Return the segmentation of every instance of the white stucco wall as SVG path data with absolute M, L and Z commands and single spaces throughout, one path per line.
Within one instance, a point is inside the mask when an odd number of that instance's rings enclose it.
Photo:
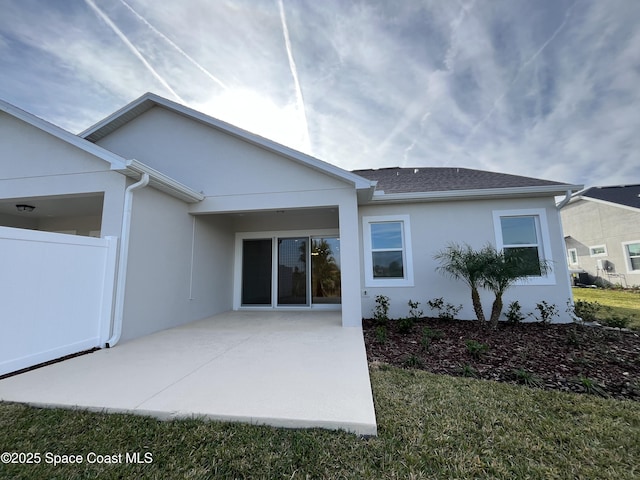
M 446 247 L 449 242 L 466 243 L 477 249 L 488 243 L 496 245 L 493 210 L 507 210 L 544 208 L 547 216 L 552 250 L 554 285 L 529 285 L 515 286 L 507 291 L 504 298 L 505 307 L 513 300 L 519 300 L 524 313 L 533 311 L 537 302 L 544 300 L 557 306 L 565 322 L 569 320 L 565 311 L 567 301 L 571 296 L 559 216 L 552 198 L 542 199 L 486 200 L 365 206 L 360 208 L 359 217 L 385 215 L 409 215 L 410 220 L 414 275 L 414 287 L 369 287 L 365 285 L 364 272 L 362 278 L 362 308 L 364 317 L 372 317 L 375 295 L 385 295 L 391 298 L 391 316 L 396 318 L 408 315 L 408 300 L 419 301 L 426 315 L 437 315 L 425 304 L 428 300 L 443 297 L 446 302 L 456 305 L 463 304 L 463 309 L 457 316 L 462 319 L 475 319 L 470 298 L 470 291 L 466 285 L 443 276 L 434 270 L 439 264 L 433 257 L 436 252 Z M 486 291 L 481 291 L 485 315 L 489 317 L 493 295 Z
M 200 218 L 189 215 L 187 204 L 151 188 L 145 188 L 134 193 L 122 339 L 125 340 L 207 317 L 232 308 L 232 281 L 233 237 L 224 218 Z
M 334 226 L 337 218 L 341 236 L 341 250 L 344 255 L 342 280 L 343 292 L 343 325 L 359 325 L 361 318 L 356 191 L 353 184 L 247 142 L 160 107 L 154 107 L 98 142 L 102 146 L 126 158 L 135 158 L 190 187 L 204 192 L 206 199 L 189 207 L 188 212 L 196 216 L 222 213 L 263 212 L 270 210 L 288 210 L 323 207 L 333 207 L 337 210 L 332 218 L 320 218 L 320 224 Z M 266 231 L 295 229 L 304 224 L 312 228 L 319 228 L 304 219 L 304 210 L 291 214 L 297 217 L 290 220 L 273 219 L 273 226 L 245 222 L 240 217 L 234 220 L 234 227 L 243 232 L 253 228 Z M 187 228 L 178 214 L 170 213 L 177 221 L 171 228 L 177 230 Z M 233 249 L 228 258 L 233 258 Z
M 640 272 L 630 271 L 626 254 L 623 246 L 623 242 L 640 241 L 640 212 L 593 201 L 579 200 L 566 205 L 561 211 L 562 220 L 565 235 L 570 236 L 566 241 L 567 249 L 575 248 L 578 256 L 578 264 L 570 266 L 575 269 L 583 269 L 592 275 L 597 275 L 613 283 L 625 283 L 629 286 L 640 285 Z M 620 274 L 625 278 L 609 275 L 596 267 L 598 260 L 606 260 L 609 264 L 609 273 Z M 590 255 L 589 247 L 605 245 L 607 253 L 601 256 L 594 257 Z
M 305 166 L 205 125 L 160 107 L 154 107 L 99 141 L 100 145 L 126 158 L 134 158 L 152 167 L 198 191 L 203 191 L 206 196 L 234 195 L 294 191 L 322 190 L 344 187 L 344 182 L 321 174 Z
M 104 204 L 100 228 L 102 236 L 120 236 L 125 185 L 126 179 L 121 174 L 111 171 L 109 163 L 7 114 L 0 112 L 0 199 L 23 199 L 52 196 L 104 192 Z M 35 222 L 18 222 L 11 220 L 11 226 L 26 228 L 38 228 Z M 84 219 L 82 225 L 88 225 Z M 56 225 L 50 225 L 53 230 Z
M 38 229 L 40 230 L 53 232 L 60 231 L 75 231 L 75 234 L 89 236 L 91 232 L 100 232 L 102 220 L 101 216 L 82 216 L 78 217 L 67 217 L 47 218 L 43 219 L 38 222 Z

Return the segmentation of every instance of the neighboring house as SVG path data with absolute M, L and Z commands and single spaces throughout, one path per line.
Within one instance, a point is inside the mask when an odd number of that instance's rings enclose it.
M 561 210 L 569 268 L 575 272 L 584 272 L 590 275 L 592 280 L 600 278 L 608 282 L 625 286 L 640 285 L 640 184 L 633 185 L 592 187 L 575 193 L 570 200 Z
M 0 232 L 14 240 L 62 243 L 66 245 L 83 235 L 83 247 L 106 248 L 96 288 L 101 291 L 100 321 L 88 340 L 76 341 L 76 345 L 115 343 L 233 309 L 332 309 L 341 311 L 343 326 L 359 326 L 363 317 L 371 317 L 376 295 L 385 294 L 391 298 L 391 317 L 406 316 L 408 299 L 421 302 L 440 297 L 453 304 L 463 304 L 460 318 L 474 318 L 467 286 L 437 274 L 434 254 L 451 242 L 466 242 L 477 248 L 489 242 L 500 248 L 529 248 L 555 266 L 549 275 L 533 277 L 508 291 L 505 304 L 516 298 L 528 312 L 542 299 L 562 307 L 571 296 L 561 224 L 554 197 L 580 190 L 580 186 L 511 175 L 459 168 L 395 168 L 349 172 L 150 93 L 146 94 L 77 136 L 0 101 Z M 15 293 L 29 295 L 74 281 L 74 275 L 37 287 L 47 254 L 37 253 L 39 261 L 21 263 L 34 283 Z M 52 262 L 52 272 L 64 272 L 72 262 L 65 261 L 64 268 Z M 16 205 L 35 207 L 33 211 L 18 211 Z M 79 315 L 61 305 L 68 318 Z M 120 245 L 114 256 L 107 243 Z M 13 314 L 23 314 L 16 300 Z M 492 298 L 484 292 L 486 310 Z M 55 303 L 61 294 L 50 295 Z

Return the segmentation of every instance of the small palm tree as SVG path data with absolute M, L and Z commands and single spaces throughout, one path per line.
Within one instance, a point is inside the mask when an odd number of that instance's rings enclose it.
M 438 252 L 433 257 L 442 264 L 435 269 L 442 274 L 457 280 L 463 280 L 471 289 L 471 295 L 473 307 L 477 318 L 480 322 L 486 322 L 483 311 L 479 293 L 479 287 L 483 286 L 484 278 L 484 274 L 488 259 L 484 258 L 468 244 L 461 245 L 453 243 L 447 246 L 444 250 Z
M 495 297 L 492 307 L 490 321 L 491 326 L 495 328 L 498 324 L 499 319 L 503 308 L 503 296 L 505 291 L 519 281 L 526 280 L 535 272 L 538 275 L 544 275 L 551 270 L 549 261 L 539 260 L 537 255 L 534 260 L 531 256 L 514 254 L 510 252 L 500 251 L 496 250 L 492 245 L 487 245 L 478 253 L 485 263 L 485 269 L 482 275 L 481 283 L 483 287 L 493 292 Z
M 495 296 L 489 321 L 492 327 L 496 327 L 503 309 L 503 296 L 506 290 L 519 281 L 528 279 L 532 275 L 544 275 L 551 269 L 549 262 L 540 260 L 537 256 L 533 257 L 530 252 L 517 250 L 507 251 L 499 251 L 493 246 L 489 244 L 478 251 L 466 244 L 462 246 L 452 243 L 433 257 L 442 263 L 436 270 L 455 279 L 464 281 L 471 289 L 472 303 L 477 319 L 482 322 L 486 321 L 482 307 L 478 288 L 484 288 L 493 292 Z

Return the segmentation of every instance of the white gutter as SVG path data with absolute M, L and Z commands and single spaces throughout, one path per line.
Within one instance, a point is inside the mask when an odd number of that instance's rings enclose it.
M 116 289 L 114 314 L 112 335 L 106 344 L 107 348 L 111 348 L 117 344 L 121 336 L 124 310 L 124 301 L 126 281 L 126 271 L 128 259 L 129 242 L 133 197 L 133 191 L 144 188 L 149 184 L 150 178 L 149 173 L 143 173 L 141 180 L 126 188 L 125 193 L 119 255 Z
M 524 196 L 552 195 L 560 192 L 558 190 L 559 186 L 555 185 L 547 185 L 545 186 L 513 187 L 465 190 L 456 190 L 425 192 L 414 192 L 385 194 L 384 192 L 378 191 L 374 192 L 372 203 L 383 203 L 417 201 L 431 201 L 465 199 L 474 198 L 478 199 L 487 198 L 493 198 L 503 196 L 513 197 Z M 572 190 L 577 190 L 583 187 L 576 185 L 567 185 Z
M 555 207 L 559 210 L 565 206 L 571 199 L 572 198 L 572 194 L 571 190 L 567 190 L 565 194 L 565 198 L 559 203 Z
M 178 182 L 164 174 L 135 159 L 127 160 L 125 168 L 115 170 L 131 178 L 137 179 L 142 177 L 143 174 L 148 174 L 150 178 L 149 185 L 174 197 L 182 200 L 188 203 L 195 203 L 201 201 L 205 198 L 203 194 L 192 189 Z

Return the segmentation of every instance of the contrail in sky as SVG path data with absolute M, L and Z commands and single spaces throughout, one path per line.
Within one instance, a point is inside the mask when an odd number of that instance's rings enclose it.
M 491 109 L 484 118 L 477 123 L 472 129 L 463 142 L 463 145 L 466 145 L 468 141 L 476 132 L 492 115 L 496 109 L 498 104 L 506 95 L 510 89 L 515 83 L 519 77 L 523 69 L 536 59 L 542 52 L 557 36 L 567 23 L 570 13 L 577 3 L 577 0 L 567 9 L 567 10 L 563 21 L 553 33 L 531 57 L 526 61 L 521 64 L 516 73 L 516 74 L 503 93 L 495 100 Z
M 450 41 L 450 45 L 445 54 L 445 65 L 446 69 L 444 71 L 439 69 L 429 75 L 427 82 L 429 85 L 432 75 L 438 75 L 444 73 L 448 75 L 453 73 L 454 67 L 454 59 L 457 52 L 456 39 L 457 33 L 460 28 L 465 17 L 468 16 L 475 5 L 475 0 L 472 0 L 467 6 L 459 2 L 460 9 L 455 19 L 450 22 L 451 30 L 449 35 Z M 405 132 L 408 128 L 425 109 L 418 106 L 421 101 L 417 102 L 413 98 L 410 104 L 405 110 L 403 116 L 378 147 L 376 151 L 384 152 L 399 133 Z M 409 154 L 418 143 L 418 139 L 414 139 L 404 151 L 403 167 L 407 164 Z M 428 111 L 422 115 L 419 123 L 421 136 L 426 119 L 432 114 Z
M 227 89 L 227 85 L 217 78 L 190 56 L 169 38 L 157 29 L 151 24 L 140 14 L 135 10 L 124 0 L 119 1 L 141 21 L 155 33 L 158 35 L 203 73 L 216 83 L 222 88 Z
M 284 9 L 283 0 L 279 0 L 279 9 L 283 32 L 290 68 L 294 81 L 298 106 L 301 110 L 304 130 L 304 143 L 308 151 L 310 150 L 310 140 L 306 115 L 305 105 L 303 99 L 302 93 L 299 82 L 296 65 L 293 57 L 287 24 Z
M 125 44 L 131 51 L 144 65 L 157 80 L 176 98 L 181 102 L 185 103 L 184 101 L 169 85 L 148 62 L 140 52 L 129 40 L 126 36 L 111 20 L 92 0 L 85 0 L 86 4 L 101 18 L 102 18 L 107 24 Z

